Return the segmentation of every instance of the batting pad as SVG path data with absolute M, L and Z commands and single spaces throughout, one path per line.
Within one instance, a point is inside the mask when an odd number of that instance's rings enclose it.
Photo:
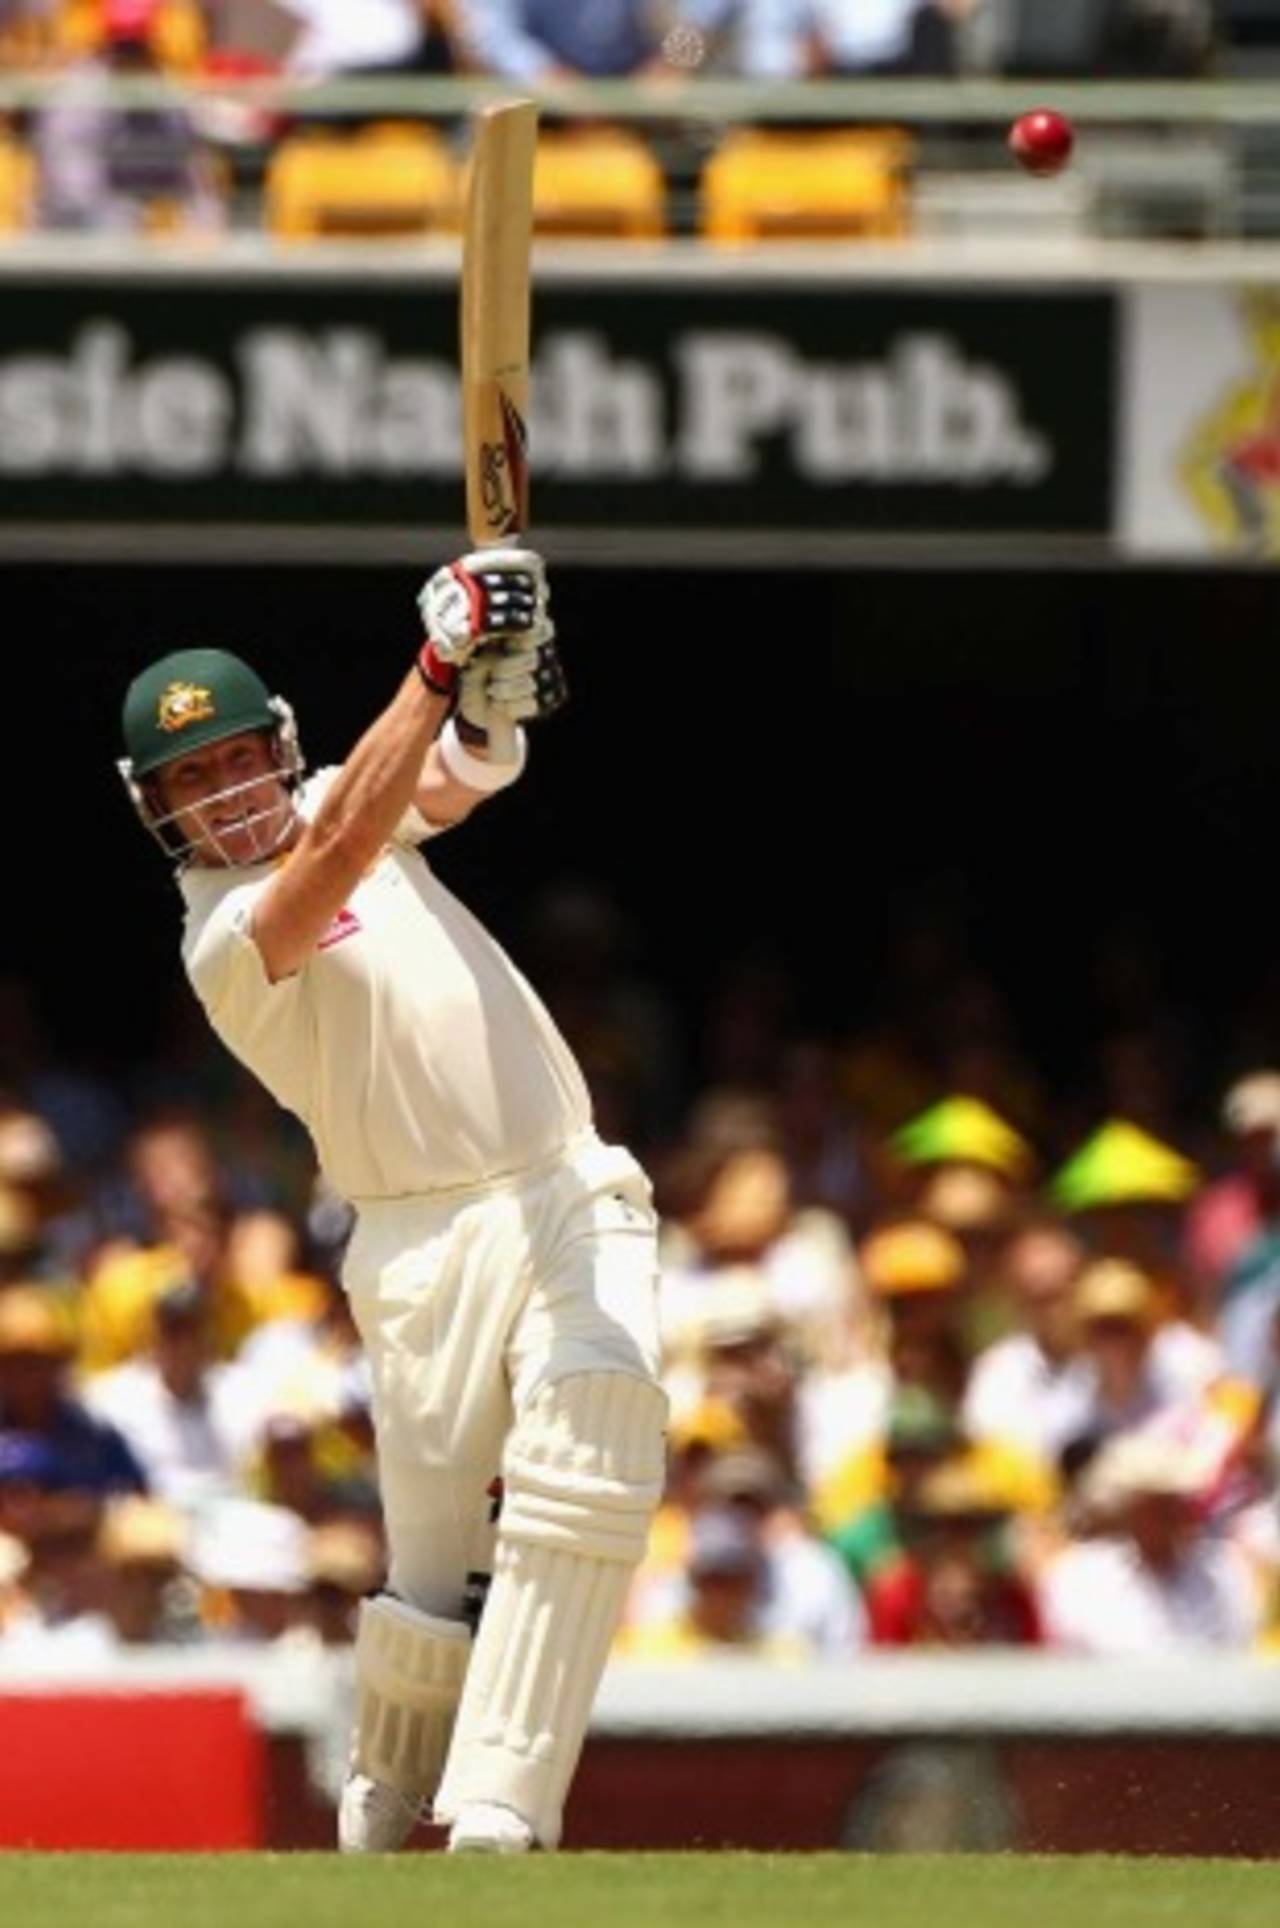
M 564 1800 L 579 1757 L 598 1684 L 663 1485 L 665 1395 L 648 1381 L 619 1374 L 579 1374 L 542 1389 L 512 1431 L 504 1461 L 505 1488 L 493 1582 L 481 1622 L 434 1818 L 450 1823 L 467 1803 L 484 1801 L 509 1806 L 529 1822 L 540 1845 L 553 1848 L 560 1838 Z
M 471 1635 L 467 1625 L 430 1616 L 385 1594 L 362 1601 L 355 1651 L 357 1703 L 352 1769 L 419 1801 L 433 1793 L 443 1767 L 471 1652 Z

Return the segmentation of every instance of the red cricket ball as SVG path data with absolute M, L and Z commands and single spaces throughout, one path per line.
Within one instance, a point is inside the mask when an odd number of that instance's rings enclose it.
M 1042 108 L 1027 112 L 1016 121 L 1010 132 L 1008 144 L 1015 157 L 1028 172 L 1042 176 L 1051 176 L 1062 170 L 1070 159 L 1075 139 L 1073 126 L 1063 115 L 1052 109 Z

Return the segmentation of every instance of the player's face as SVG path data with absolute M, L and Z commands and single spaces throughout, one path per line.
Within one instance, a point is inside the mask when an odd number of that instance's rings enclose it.
M 247 866 L 264 862 L 283 844 L 293 821 L 292 805 L 265 733 L 249 732 L 200 749 L 169 764 L 158 773 L 157 784 L 162 810 L 171 817 L 197 863 L 218 867 Z

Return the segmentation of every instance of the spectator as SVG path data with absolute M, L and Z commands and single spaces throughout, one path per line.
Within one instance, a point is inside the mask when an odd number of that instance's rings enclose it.
M 101 1645 L 90 1618 L 101 1610 L 106 1575 L 98 1553 L 98 1539 L 103 1513 L 101 1496 L 56 1485 L 45 1485 L 29 1497 L 24 1542 L 31 1561 L 24 1581 L 34 1612 L 21 1623 L 22 1640 L 56 1637 L 64 1650 L 72 1645 L 94 1657 Z
M 41 1230 L 37 1211 L 26 1193 L 0 1181 L 0 1287 L 40 1276 Z
M 98 1553 L 107 1573 L 103 1612 L 116 1642 L 127 1647 L 169 1641 L 190 1625 L 190 1614 L 174 1596 L 183 1580 L 188 1533 L 179 1515 L 160 1502 L 134 1498 L 115 1501 L 106 1510 L 98 1538 Z
M 813 70 L 846 77 L 867 73 L 952 73 L 956 64 L 956 26 L 973 11 L 973 0 L 812 0 Z
M 69 1375 L 75 1348 L 69 1316 L 51 1294 L 37 1287 L 11 1286 L 0 1294 L 0 1441 L 16 1432 L 47 1450 L 63 1485 L 96 1495 L 145 1491 L 146 1478 L 128 1444 L 115 1427 L 91 1414 L 70 1390 Z
M 802 1639 L 816 1656 L 831 1659 L 848 1658 L 865 1640 L 865 1617 L 859 1597 L 837 1557 L 809 1531 L 777 1459 L 758 1448 L 744 1445 L 704 1458 L 694 1474 L 677 1530 L 667 1521 L 659 1537 L 661 1543 L 637 1577 L 630 1620 L 636 1626 L 678 1619 L 688 1603 L 690 1547 L 701 1513 L 723 1509 L 745 1516 L 757 1540 L 762 1570 L 756 1610 L 756 1631 L 765 1638 Z
M 680 1328 L 677 1345 L 669 1351 L 665 1383 L 671 1404 L 673 1436 L 683 1444 L 703 1444 L 715 1450 L 732 1445 L 754 1444 L 777 1456 L 790 1478 L 795 1467 L 797 1365 L 788 1346 L 784 1328 L 771 1309 L 760 1275 L 748 1267 L 726 1268 L 702 1304 L 697 1322 Z
M 208 231 L 222 227 L 225 213 L 210 161 L 199 138 L 193 116 L 179 96 L 162 106 L 120 107 L 109 101 L 107 84 L 111 79 L 154 76 L 162 71 L 154 37 L 161 14 L 160 0 L 104 0 L 102 54 L 73 67 L 53 99 L 35 116 L 34 132 L 43 220 L 48 227 L 75 230 L 143 231 L 165 226 Z
M 34 1608 L 23 1583 L 30 1567 L 30 1555 L 23 1542 L 8 1534 L 0 1533 L 0 1645 L 5 1637 L 33 1619 Z
M 1013 1565 L 1005 1532 L 1011 1511 L 1010 1501 L 978 1453 L 959 1453 L 928 1469 L 898 1505 L 902 1545 L 895 1557 L 882 1561 L 868 1578 L 866 1592 L 873 1637 L 878 1645 L 960 1648 L 983 1645 L 1024 1645 L 1039 1639 L 1039 1626 L 1033 1596 Z
M 60 1222 L 71 1208 L 75 1190 L 74 1180 L 64 1161 L 58 1140 L 45 1118 L 22 1105 L 6 1105 L 0 1099 L 0 1282 L 43 1277 L 53 1269 L 58 1252 Z
M 724 1272 L 734 1267 L 755 1270 L 773 1316 L 785 1324 L 810 1358 L 821 1354 L 843 1317 L 850 1288 L 857 1285 L 852 1246 L 844 1224 L 834 1212 L 814 1207 L 797 1209 L 789 1170 L 778 1143 L 775 1120 L 769 1107 L 730 1093 L 713 1093 L 697 1108 L 683 1147 L 665 1169 L 663 1191 L 667 1220 L 662 1251 L 661 1312 L 664 1332 L 675 1341 L 682 1330 L 699 1323 L 701 1306 L 715 1297 Z
M 1002 1253 L 1016 1209 L 1014 1199 L 993 1172 L 958 1165 L 942 1167 L 932 1174 L 916 1198 L 920 1217 L 943 1228 L 963 1243 L 971 1275 L 985 1283 Z
M 289 0 L 288 10 L 300 23 L 301 29 L 285 57 L 286 70 L 301 76 L 332 76 L 412 70 L 428 64 L 442 67 L 451 63 L 444 27 L 448 14 L 445 8 L 425 0 L 348 0 Z
M 385 1560 L 379 1539 L 371 1529 L 348 1522 L 335 1522 L 315 1528 L 307 1538 L 307 1569 L 306 1622 L 324 1647 L 348 1647 L 355 1641 L 360 1599 L 375 1592 L 385 1576 Z
M 304 1409 L 270 1411 L 263 1424 L 251 1473 L 252 1490 L 273 1505 L 286 1507 L 314 1526 L 337 1519 L 368 1519 L 377 1517 L 378 1499 L 373 1473 L 371 1437 L 356 1437 L 339 1422 L 348 1416 Z M 358 1409 L 368 1423 L 366 1404 Z
M 206 1298 L 194 1281 L 171 1286 L 153 1303 L 153 1342 L 148 1356 L 129 1361 L 88 1381 L 84 1400 L 91 1413 L 113 1425 L 128 1442 L 155 1493 L 179 1510 L 192 1511 L 210 1497 L 235 1491 L 240 1469 L 252 1446 L 260 1418 L 252 1379 L 241 1366 L 214 1363 Z
M 1191 1502 L 1205 1475 L 1198 1458 L 1176 1443 L 1146 1433 L 1113 1440 L 1089 1470 L 1082 1494 L 1106 1536 L 1068 1546 L 1050 1564 L 1040 1580 L 1040 1604 L 1049 1643 L 1093 1655 L 1156 1655 L 1189 1647 L 1245 1647 L 1259 1627 L 1261 1602 L 1244 1558 L 1237 1549 L 1210 1537 L 1198 1526 Z
M 1219 1347 L 1182 1321 L 1160 1321 L 1158 1296 L 1153 1279 L 1122 1260 L 1099 1260 L 1084 1270 L 1076 1287 L 1072 1308 L 1080 1329 L 1083 1372 L 1071 1378 L 1070 1397 L 1065 1394 L 1055 1411 L 1053 1433 L 1059 1453 L 1089 1451 L 1111 1437 L 1195 1406 L 1226 1369 Z
M 157 1228 L 175 1213 L 224 1196 L 228 1190 L 207 1131 L 191 1116 L 181 1111 L 164 1111 L 150 1117 L 130 1134 L 125 1147 L 123 1184 L 110 1202 L 110 1231 L 141 1245 L 153 1241 Z M 256 1205 L 262 1202 L 256 1195 L 250 1201 L 235 1201 Z
M 923 1386 L 948 1410 L 955 1410 L 962 1392 L 967 1369 L 961 1339 L 963 1296 L 968 1284 L 967 1258 L 959 1242 L 941 1229 L 922 1222 L 909 1222 L 883 1228 L 863 1242 L 859 1255 L 866 1282 L 883 1309 L 888 1355 L 896 1383 Z
M 759 1524 L 743 1511 L 720 1506 L 697 1513 L 692 1524 L 685 1581 L 679 1602 L 667 1617 L 624 1630 L 619 1639 L 618 1653 L 631 1658 L 668 1663 L 708 1659 L 731 1651 L 779 1662 L 799 1662 L 813 1657 L 810 1645 L 798 1628 L 766 1627 L 767 1571 Z
M 148 1119 L 127 1134 L 122 1157 L 96 1176 L 81 1205 L 59 1225 L 57 1245 L 66 1267 L 88 1278 L 103 1264 L 156 1240 L 159 1226 L 171 1213 L 219 1194 L 219 1174 L 207 1136 L 194 1122 L 174 1114 Z
M 1074 1295 L 1085 1254 L 1077 1239 L 1066 1229 L 1047 1221 L 1016 1234 L 1006 1248 L 1004 1275 L 1022 1330 L 984 1350 L 973 1366 L 962 1403 L 962 1427 L 972 1441 L 995 1441 L 1045 1464 L 1054 1462 L 1064 1440 L 1078 1423 L 1084 1365 L 1080 1361 Z
M 52 1635 L 59 1651 L 73 1650 L 79 1659 L 98 1657 L 108 1662 L 120 1649 L 189 1640 L 193 1633 L 190 1601 L 182 1596 L 186 1534 L 181 1519 L 169 1508 L 153 1500 L 130 1497 L 112 1502 L 106 1509 L 97 1533 L 94 1554 L 101 1572 L 95 1609 L 64 1622 Z
M 1206 1187 L 1187 1210 L 1186 1247 L 1195 1277 L 1204 1285 L 1208 1308 L 1213 1309 L 1261 1240 L 1280 1238 L 1280 1073 L 1265 1070 L 1252 1073 L 1232 1086 L 1223 1104 L 1223 1123 L 1233 1138 L 1235 1167 Z
M 256 1645 L 284 1640 L 304 1623 L 309 1579 L 307 1526 L 298 1516 L 283 1508 L 245 1499 L 222 1501 L 201 1519 L 193 1540 L 191 1571 L 206 1590 L 206 1621 L 212 1633 L 239 1644 Z
M 652 8 L 640 0 L 498 0 L 454 0 L 459 40 L 474 64 L 487 72 L 528 83 L 578 77 L 623 77 L 639 72 L 655 59 L 657 50 Z
M 65 1490 L 65 1474 L 55 1452 L 42 1440 L 19 1431 L 0 1431 L 0 1534 L 17 1541 L 29 1549 L 36 1544 L 51 1496 Z
M 994 1336 L 993 1321 L 999 1320 L 998 1262 L 1010 1224 L 1024 1205 L 1036 1163 L 1029 1142 L 985 1101 L 962 1092 L 945 1099 L 909 1121 L 892 1135 L 889 1146 L 906 1173 L 907 1195 L 914 1213 L 947 1229 L 964 1247 L 968 1275 L 964 1319 L 966 1346 L 975 1351 Z
M 92 1274 L 81 1301 L 81 1362 L 85 1372 L 99 1372 L 138 1356 L 149 1344 L 155 1300 L 173 1287 L 192 1283 L 203 1298 L 216 1357 L 232 1359 L 250 1332 L 276 1319 L 307 1320 L 324 1308 L 325 1292 L 322 1283 L 291 1270 L 270 1279 L 258 1275 L 246 1282 L 235 1271 L 237 1221 L 217 1196 L 206 1196 L 165 1207 L 157 1214 L 158 1243 L 109 1258 Z
M 860 1481 L 850 1478 L 837 1495 L 828 1490 L 823 1496 L 818 1515 L 828 1529 L 830 1543 L 863 1591 L 879 1568 L 894 1562 L 903 1551 L 900 1515 L 910 1508 L 922 1480 L 961 1444 L 953 1418 L 934 1397 L 919 1387 L 895 1389 L 882 1442 L 863 1456 Z
M 333 1278 L 318 1277 L 310 1282 L 316 1298 L 310 1317 L 277 1317 L 256 1327 L 243 1342 L 237 1361 L 254 1384 L 256 1401 L 263 1414 L 308 1411 L 336 1416 L 368 1404 L 368 1369 L 345 1292 Z
M 1079 1234 L 1095 1252 L 1130 1261 L 1153 1274 L 1170 1309 L 1182 1306 L 1185 1298 L 1182 1259 L 1183 1207 L 1199 1186 L 1198 1169 L 1178 1152 L 1126 1120 L 1113 1118 L 1076 1150 L 1050 1183 L 1053 1201 L 1070 1215 Z
M 878 1228 L 858 1250 L 862 1275 L 878 1310 L 878 1325 L 861 1356 L 840 1368 L 808 1374 L 798 1393 L 800 1458 L 818 1519 L 829 1533 L 837 1531 L 884 1497 L 887 1483 L 886 1446 L 896 1394 L 906 1387 L 922 1392 L 951 1420 L 966 1377 L 959 1329 L 966 1269 L 963 1247 L 939 1227 L 915 1221 Z
M 854 75 L 950 73 L 956 68 L 956 27 L 973 10 L 973 0 L 687 0 L 682 17 L 685 24 L 731 46 L 730 63 L 742 75 L 759 79 L 794 79 L 816 74 Z
M 259 1327 L 244 1343 L 235 1366 L 245 1385 L 247 1406 L 258 1415 L 259 1428 L 248 1476 L 261 1497 L 291 1506 L 310 1520 L 377 1512 L 369 1368 L 357 1337 L 347 1296 L 333 1280 L 323 1281 L 325 1301 L 317 1316 L 306 1320 L 278 1320 Z
M 1261 1390 L 1268 1391 L 1273 1387 L 1275 1371 L 1274 1324 L 1280 1308 L 1280 1235 L 1260 1239 L 1251 1249 L 1248 1257 L 1241 1260 L 1230 1278 L 1216 1322 L 1217 1332 L 1232 1371 Z

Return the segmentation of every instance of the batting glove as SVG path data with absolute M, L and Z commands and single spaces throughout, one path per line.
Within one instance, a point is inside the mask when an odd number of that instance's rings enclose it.
M 487 738 L 504 718 L 510 725 L 536 722 L 557 712 L 568 700 L 568 687 L 563 665 L 555 646 L 553 629 L 547 623 L 544 640 L 536 641 L 532 636 L 511 642 L 499 649 L 487 648 L 474 655 L 460 673 L 458 713 L 464 736 Z
M 545 566 L 540 556 L 529 549 L 493 549 L 476 551 L 434 573 L 417 599 L 427 637 L 418 665 L 427 685 L 440 694 L 453 694 L 459 670 L 483 647 L 516 637 L 541 642 L 551 636 Z

